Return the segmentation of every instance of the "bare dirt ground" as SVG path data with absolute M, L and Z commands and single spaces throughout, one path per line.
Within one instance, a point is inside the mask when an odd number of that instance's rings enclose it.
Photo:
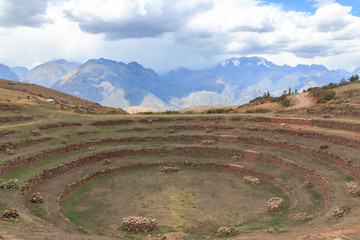
M 293 106 L 285 109 L 292 109 L 307 108 L 315 105 L 317 100 L 307 92 L 304 93 L 292 95 L 291 100 L 295 102 L 294 103 Z

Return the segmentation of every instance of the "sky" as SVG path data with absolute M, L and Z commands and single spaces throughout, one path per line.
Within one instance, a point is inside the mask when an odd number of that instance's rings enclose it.
M 194 69 L 208 67 L 231 57 L 252 56 L 260 56 L 280 65 L 287 64 L 293 66 L 300 64 L 322 64 L 331 69 L 344 69 L 351 71 L 360 66 L 360 0 L 146 0 L 0 0 L 0 63 L 10 66 L 24 66 L 30 69 L 39 64 L 56 59 L 62 59 L 83 63 L 89 59 L 106 58 L 127 63 L 135 61 L 160 73 L 183 66 Z

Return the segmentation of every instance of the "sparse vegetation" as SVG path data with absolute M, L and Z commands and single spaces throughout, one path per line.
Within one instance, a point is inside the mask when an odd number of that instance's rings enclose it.
M 324 111 L 330 106 L 340 107 L 348 112 L 357 113 L 356 101 L 360 101 L 360 85 L 357 81 L 328 85 L 317 92 L 320 97 L 328 95 L 325 90 L 335 91 L 334 104 L 328 102 L 305 109 L 283 110 L 272 114 L 260 105 L 271 103 L 271 98 L 283 106 L 296 97 L 287 94 L 273 99 L 268 92 L 253 104 L 247 113 L 267 113 L 260 116 L 234 113 L 237 109 L 215 109 L 209 114 L 183 115 L 177 112 L 141 114 L 130 116 L 119 115 L 120 110 L 113 109 L 105 114 L 97 114 L 99 107 L 84 108 L 66 99 L 72 107 L 48 105 L 37 102 L 30 104 L 14 103 L 18 112 L 0 112 L 1 116 L 29 116 L 33 118 L 18 122 L 5 122 L 0 125 L 1 183 L 16 179 L 20 190 L 0 189 L 0 211 L 15 207 L 20 212 L 19 222 L 0 221 L 0 228 L 15 237 L 20 238 L 26 234 L 35 234 L 40 239 L 71 238 L 75 239 L 108 237 L 134 239 L 143 239 L 150 235 L 175 235 L 180 238 L 196 238 L 201 235 L 213 239 L 219 226 L 237 228 L 236 238 L 246 237 L 250 233 L 252 238 L 275 237 L 280 233 L 284 239 L 295 239 L 299 237 L 298 227 L 318 233 L 311 221 L 315 221 L 319 228 L 337 226 L 349 231 L 354 230 L 346 223 L 358 221 L 357 210 L 360 206 L 356 198 L 346 194 L 348 184 L 352 181 L 355 191 L 359 178 L 356 174 L 359 170 L 357 131 L 359 122 L 358 118 L 345 119 L 335 115 L 334 119 L 324 119 L 330 114 Z M 124 231 L 121 227 L 121 218 L 134 215 L 158 219 L 159 228 L 151 233 Z M 270 215 L 265 212 L 265 203 L 274 196 L 284 199 L 284 207 L 280 214 Z M 349 206 L 352 214 L 330 218 L 322 213 L 343 206 Z M 249 185 L 244 182 L 242 171 L 260 180 L 260 185 Z M 310 213 L 313 218 L 298 222 L 288 220 L 300 212 Z M 27 98 L 29 91 L 7 90 L 6 94 L 15 91 L 12 101 Z M 33 215 L 53 224 L 32 222 L 28 219 L 40 220 L 23 214 L 27 207 Z M 24 146 L 18 143 L 49 137 L 49 141 Z M 61 98 L 53 93 L 35 92 L 32 96 L 51 96 L 61 103 Z M 160 171 L 162 166 L 178 167 L 179 171 L 167 174 Z M 32 203 L 29 198 L 40 191 L 43 203 Z M 20 83 L 6 87 L 33 87 L 32 92 L 37 86 Z M 78 227 L 80 231 L 75 231 L 61 213 Z M 57 198 L 64 196 L 60 203 L 62 213 L 58 212 Z M 314 114 L 316 118 L 301 118 L 307 112 Z M 12 156 L 4 154 L 9 147 L 15 152 Z M 215 145 L 202 145 L 202 140 L 211 141 Z M 96 112 L 87 116 L 84 111 Z M 120 171 L 120 167 L 133 169 Z M 41 129 L 44 125 L 52 128 Z M 298 92 L 291 89 L 290 94 Z M 4 90 L 0 85 L 0 94 Z
M 307 90 L 318 99 L 318 103 L 325 103 L 335 98 L 336 92 L 333 90 L 322 88 L 318 88 L 318 87 L 316 88 L 311 88 Z
M 290 105 L 291 104 L 287 94 L 284 94 L 279 97 L 276 97 L 272 98 L 271 102 L 272 100 L 272 102 L 276 102 L 280 103 L 283 107 L 289 107 Z
M 271 112 L 271 110 L 263 108 L 256 108 L 258 109 L 251 110 L 247 110 L 246 113 L 266 113 Z

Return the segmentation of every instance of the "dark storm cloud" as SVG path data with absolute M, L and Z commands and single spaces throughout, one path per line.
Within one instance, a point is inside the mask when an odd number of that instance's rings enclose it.
M 52 20 L 45 18 L 44 15 L 45 15 L 49 0 L 4 0 L 1 2 L 0 17 L 0 27 L 11 28 L 21 26 L 36 27 L 40 27 L 46 23 L 52 23 Z
M 70 10 L 64 11 L 66 17 L 71 20 L 78 23 L 82 31 L 94 34 L 105 34 L 106 39 L 110 40 L 114 40 L 132 38 L 153 38 L 161 36 L 165 33 L 178 31 L 188 20 L 192 16 L 197 13 L 204 11 L 212 7 L 212 3 L 199 3 L 189 8 L 179 11 L 173 1 L 164 1 L 164 4 L 160 10 L 160 12 L 154 13 L 149 9 L 145 15 L 135 14 L 129 18 L 123 19 L 119 18 L 110 21 L 94 15 L 78 16 Z
M 238 26 L 230 30 L 232 31 L 229 32 L 249 32 L 266 33 L 271 32 L 275 30 L 276 29 L 274 25 L 273 25 L 269 22 L 264 22 L 260 25 L 262 26 L 252 26 L 250 25 Z
M 86 20 L 71 15 L 71 13 L 67 12 L 67 16 L 74 21 L 78 22 L 80 27 L 82 31 L 94 34 L 104 33 L 107 40 L 113 40 L 129 38 L 136 38 L 157 37 L 162 35 L 163 33 L 176 31 L 181 25 L 181 21 L 172 21 L 168 19 L 143 18 L 127 20 L 120 20 L 112 22 L 108 22 L 94 16 L 91 20 Z
M 338 49 L 333 46 L 329 43 L 308 43 L 310 44 L 305 44 L 291 48 L 290 51 L 294 53 L 296 56 L 306 58 L 321 57 L 332 56 L 337 55 L 343 53 L 342 49 Z

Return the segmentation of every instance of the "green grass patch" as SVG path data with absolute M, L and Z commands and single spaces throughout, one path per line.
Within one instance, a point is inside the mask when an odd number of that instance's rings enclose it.
M 48 219 L 46 215 L 46 211 L 42 208 L 42 204 L 28 204 L 29 209 L 32 213 L 34 215 L 44 220 L 48 221 Z
M 354 181 L 354 178 L 350 176 L 346 176 L 345 179 L 345 181 Z
M 68 160 L 69 157 L 81 155 L 90 151 L 91 150 L 85 149 L 81 149 L 81 150 L 67 154 L 50 158 L 46 160 L 40 162 L 36 164 L 33 165 L 39 167 L 45 166 L 58 162 L 62 162 L 66 160 Z
M 5 175 L 2 178 L 6 180 L 17 179 L 22 179 L 27 176 L 28 176 L 35 171 L 30 167 L 22 167 L 18 168 L 9 172 Z
M 0 210 L 3 211 L 7 208 L 7 203 L 0 203 Z
M 30 136 L 24 135 L 26 136 L 17 136 L 16 139 L 22 140 L 26 140 L 30 139 Z
M 316 192 L 314 194 L 314 198 L 317 200 L 321 200 L 322 199 L 322 195 Z

